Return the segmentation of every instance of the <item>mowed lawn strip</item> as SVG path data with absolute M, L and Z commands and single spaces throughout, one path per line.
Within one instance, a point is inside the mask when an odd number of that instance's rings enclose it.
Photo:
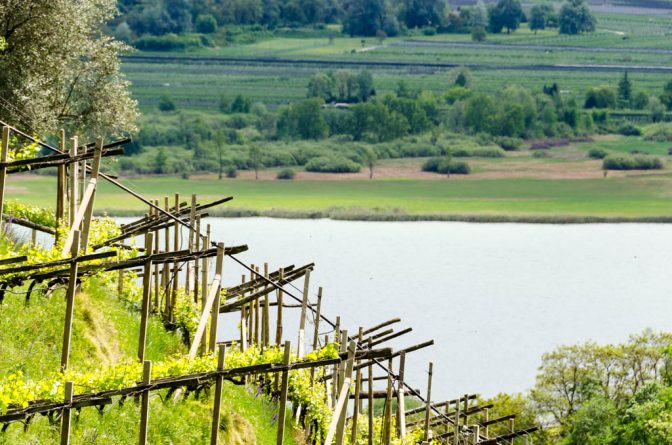
M 412 180 L 389 180 L 269 181 L 198 179 L 186 180 L 165 177 L 121 180 L 128 186 L 149 198 L 163 200 L 163 196 L 181 193 L 186 200 L 191 193 L 196 193 L 202 202 L 230 195 L 235 197 L 233 201 L 220 207 L 219 211 L 233 208 L 260 211 L 279 210 L 297 213 L 338 209 L 390 213 L 396 212 L 428 215 L 567 216 L 577 217 L 586 216 L 639 218 L 672 216 L 672 176 L 663 175 L 644 177 L 629 177 L 580 180 L 496 179 L 471 180 L 449 179 L 442 181 Z M 26 175 L 10 177 L 7 199 L 20 198 L 23 202 L 54 208 L 54 178 Z M 147 207 L 110 184 L 103 182 L 96 198 L 96 209 L 114 214 L 142 213 Z

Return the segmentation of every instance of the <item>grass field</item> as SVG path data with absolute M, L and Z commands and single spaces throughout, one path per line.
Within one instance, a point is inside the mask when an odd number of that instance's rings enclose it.
M 185 180 L 164 177 L 124 180 L 124 184 L 150 198 L 161 199 L 167 192 L 196 193 L 204 201 L 231 195 L 235 199 L 210 214 L 257 214 L 274 216 L 325 217 L 363 219 L 424 219 L 503 220 L 581 221 L 594 219 L 669 220 L 672 213 L 672 176 L 666 174 L 655 176 L 634 176 L 579 180 L 545 180 L 521 178 L 486 180 L 451 179 L 430 181 L 424 180 L 286 181 L 264 180 L 257 181 L 240 179 L 219 181 L 213 178 Z M 7 199 L 18 198 L 24 202 L 50 207 L 54 206 L 45 190 L 52 190 L 54 179 L 34 176 L 11 177 Z M 147 208 L 138 201 L 132 201 L 109 184 L 103 183 L 96 199 L 96 209 L 114 214 L 142 213 Z

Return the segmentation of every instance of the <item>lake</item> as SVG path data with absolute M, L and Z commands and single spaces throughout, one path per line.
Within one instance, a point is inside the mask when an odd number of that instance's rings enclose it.
M 247 243 L 251 250 L 238 256 L 247 263 L 262 264 L 265 260 L 274 268 L 290 264 L 317 263 L 311 278 L 311 291 L 324 286 L 323 312 L 332 319 L 339 314 L 350 333 L 397 316 L 403 318 L 395 330 L 411 326 L 413 331 L 392 344 L 400 348 L 434 338 L 436 345 L 409 355 L 407 375 L 412 387 L 424 389 L 427 361 L 435 362 L 434 398 L 443 399 L 465 393 L 479 393 L 487 397 L 500 392 L 522 392 L 532 387 L 542 354 L 559 345 L 592 340 L 599 342 L 619 342 L 647 328 L 670 329 L 672 277 L 668 269 L 672 263 L 672 225 L 636 224 L 541 225 L 434 222 L 391 223 L 255 218 L 228 219 L 210 218 L 214 238 L 230 245 Z M 242 269 L 232 261 L 225 262 L 227 284 L 238 284 Z M 236 321 L 224 320 L 224 331 L 233 331 Z M 287 339 L 294 340 L 294 334 L 286 331 Z

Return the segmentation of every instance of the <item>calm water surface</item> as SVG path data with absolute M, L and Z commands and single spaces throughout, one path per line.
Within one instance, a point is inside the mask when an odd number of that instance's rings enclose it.
M 267 260 L 272 267 L 315 262 L 317 267 L 311 277 L 311 287 L 324 286 L 323 308 L 328 317 L 341 316 L 350 332 L 400 315 L 402 321 L 396 328 L 413 327 L 413 331 L 394 344 L 400 348 L 434 338 L 435 346 L 409 355 L 411 384 L 424 389 L 426 362 L 435 362 L 435 397 L 444 398 L 466 393 L 479 393 L 486 396 L 501 392 L 523 391 L 532 387 L 541 355 L 558 345 L 583 341 L 618 342 L 646 328 L 672 329 L 672 275 L 668 272 L 672 263 L 672 225 L 626 224 L 574 225 L 486 224 L 436 222 L 388 223 L 318 220 L 289 220 L 258 218 L 230 219 L 210 219 L 214 237 L 229 245 L 246 243 L 251 249 L 238 257 L 249 263 L 260 264 Z M 228 283 L 238 283 L 242 270 L 232 262 L 225 262 Z

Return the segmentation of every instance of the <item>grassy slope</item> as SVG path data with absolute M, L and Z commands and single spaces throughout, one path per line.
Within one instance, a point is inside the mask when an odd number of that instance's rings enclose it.
M 492 217 L 511 218 L 530 216 L 545 217 L 598 217 L 625 218 L 664 217 L 672 214 L 672 202 L 667 191 L 672 183 L 672 178 L 665 174 L 660 176 L 573 180 L 501 179 L 485 180 L 454 179 L 448 180 L 274 181 L 230 180 L 219 181 L 215 179 L 185 181 L 177 178 L 148 178 L 128 180 L 126 184 L 148 196 L 158 199 L 170 192 L 195 193 L 205 200 L 231 195 L 235 197 L 233 202 L 220 208 L 225 210 L 232 207 L 264 211 L 273 209 L 307 214 L 339 207 L 351 211 L 356 208 L 371 212 L 393 213 L 398 211 L 424 215 L 475 215 L 487 220 Z M 43 206 L 53 206 L 41 192 L 52 185 L 52 178 L 29 176 L 11 179 L 8 197 Z M 98 194 L 96 207 L 115 213 L 146 210 L 139 201 L 131 201 L 108 184 L 104 184 Z
M 65 303 L 61 291 L 48 298 L 34 294 L 29 305 L 25 305 L 23 295 L 8 294 L 0 310 L 0 343 L 2 350 L 0 357 L 0 375 L 21 371 L 27 376 L 36 379 L 59 368 Z M 138 314 L 121 303 L 106 289 L 93 284 L 77 296 L 71 362 L 73 368 L 92 369 L 119 360 L 133 357 L 137 350 Z M 186 402 L 175 405 L 163 402 L 155 394 L 151 399 L 149 430 L 149 443 L 192 444 L 209 443 L 212 402 L 212 396 L 197 401 L 191 398 Z M 220 434 L 222 443 L 237 445 L 253 442 L 255 437 L 258 444 L 275 443 L 276 426 L 272 422 L 272 410 L 248 394 L 244 388 L 226 383 L 223 399 L 223 429 Z M 106 406 L 106 415 L 100 416 L 94 408 L 84 408 L 73 423 L 72 444 L 127 444 L 137 442 L 139 407 L 131 399 L 122 405 Z M 25 433 L 21 424 L 12 424 L 5 433 L 0 434 L 0 444 L 37 444 L 58 443 L 59 424 L 51 425 L 46 417 L 37 417 Z M 155 360 L 185 349 L 178 336 L 165 331 L 156 319 L 149 324 L 147 351 L 149 359 Z M 289 426 L 285 443 L 296 445 Z

